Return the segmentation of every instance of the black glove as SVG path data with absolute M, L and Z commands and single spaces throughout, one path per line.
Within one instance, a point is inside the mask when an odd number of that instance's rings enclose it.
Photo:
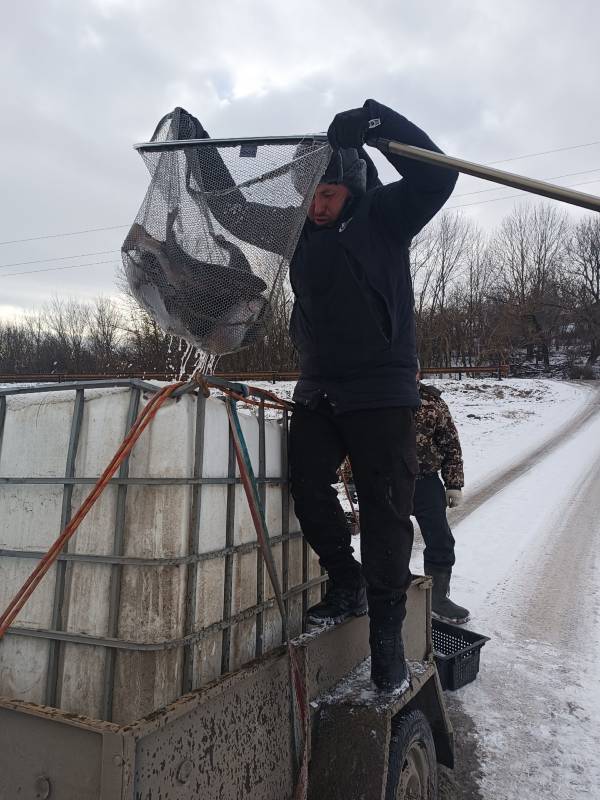
M 330 145 L 333 149 L 360 148 L 364 143 L 369 126 L 369 117 L 367 109 L 363 107 L 339 113 L 335 116 L 328 130 L 327 134 Z

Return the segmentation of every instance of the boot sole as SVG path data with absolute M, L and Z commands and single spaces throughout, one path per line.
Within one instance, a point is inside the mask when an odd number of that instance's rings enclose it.
M 323 627 L 330 626 L 339 624 L 352 617 L 360 617 L 367 614 L 367 608 L 363 610 L 357 610 L 335 617 L 314 617 L 307 615 L 306 621 L 314 626 Z
M 383 688 L 378 687 L 376 683 L 372 679 L 371 681 L 372 685 L 378 693 L 388 695 L 392 694 L 396 694 L 400 695 L 411 689 L 411 682 L 409 678 L 405 678 L 398 686 L 391 688 L 387 687 Z
M 453 618 L 440 615 L 433 611 L 432 612 L 432 618 L 438 621 L 447 623 L 452 624 L 460 625 L 465 624 L 470 621 L 470 614 L 463 618 Z

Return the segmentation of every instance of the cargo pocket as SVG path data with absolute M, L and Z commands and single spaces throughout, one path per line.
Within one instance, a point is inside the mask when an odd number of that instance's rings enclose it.
M 403 453 L 402 459 L 405 466 L 410 475 L 414 478 L 418 475 L 420 471 L 415 449 L 415 451 L 411 453 Z

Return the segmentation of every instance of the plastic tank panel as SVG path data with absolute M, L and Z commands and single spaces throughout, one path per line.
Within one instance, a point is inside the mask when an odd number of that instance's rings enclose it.
M 252 608 L 259 602 L 256 533 L 236 464 L 230 465 L 229 428 L 225 404 L 217 398 L 208 399 L 200 416 L 197 397 L 189 394 L 163 407 L 137 443 L 129 461 L 129 485 L 110 485 L 81 524 L 67 550 L 79 556 L 109 557 L 108 563 L 80 560 L 64 561 L 61 629 L 71 634 L 120 640 L 124 647 L 112 651 L 99 641 L 51 643 L 51 639 L 9 634 L 0 645 L 0 694 L 37 703 L 45 702 L 51 646 L 59 651 L 55 704 L 70 712 L 102 718 L 104 694 L 109 686 L 113 721 L 127 724 L 178 698 L 184 689 L 184 647 L 166 645 Z M 14 483 L 0 485 L 0 548 L 22 551 L 45 551 L 59 533 L 65 488 L 61 480 L 65 475 L 75 404 L 74 391 L 58 391 L 7 397 L 7 413 L 0 449 L 0 475 L 12 478 L 56 478 L 56 484 Z M 71 510 L 76 511 L 126 434 L 132 391 L 131 387 L 86 390 L 74 466 L 75 479 L 90 479 L 72 489 Z M 256 657 L 257 619 L 254 615 L 226 629 L 211 632 L 188 647 L 194 688 L 217 678 L 225 667 L 233 669 Z M 203 420 L 200 473 L 205 482 L 198 491 L 199 513 L 198 561 L 193 564 L 115 563 L 113 555 L 134 559 L 187 559 L 191 547 L 194 462 L 197 418 Z M 51 627 L 58 569 L 53 566 L 14 624 L 44 631 Z M 5 607 L 37 562 L 31 558 L 0 556 L 0 606 Z M 279 480 L 282 472 L 282 424 L 266 419 L 264 476 Z M 282 534 L 282 488 L 278 481 L 264 485 L 266 519 L 272 539 Z M 260 475 L 259 452 L 260 429 L 257 415 L 241 409 L 239 415 L 256 476 Z M 281 622 L 276 605 L 263 611 L 261 648 L 263 653 L 281 644 Z M 289 588 L 303 582 L 303 544 L 297 537 L 287 543 Z M 302 622 L 302 593 L 289 598 L 291 629 L 299 633 Z M 275 600 L 265 565 L 262 569 L 262 600 Z M 276 542 L 272 551 L 281 582 L 284 546 Z M 304 566 L 309 578 L 321 574 L 315 559 L 310 553 Z M 292 510 L 288 510 L 287 529 L 295 533 L 300 529 Z M 186 600 L 195 569 L 195 592 L 190 606 Z M 110 596 L 118 598 L 111 631 Z M 239 482 L 228 490 L 231 466 Z M 138 643 L 142 650 L 128 648 L 128 643 Z M 243 550 L 221 552 L 229 545 Z M 140 406 L 150 397 L 140 394 Z M 194 617 L 186 622 L 187 607 Z M 309 592 L 316 599 L 320 589 Z

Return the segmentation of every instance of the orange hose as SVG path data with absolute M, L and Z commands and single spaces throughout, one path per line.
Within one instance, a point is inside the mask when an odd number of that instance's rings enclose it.
M 44 576 L 57 559 L 65 544 L 72 538 L 80 524 L 122 463 L 129 454 L 137 440 L 163 404 L 174 391 L 183 384 L 179 382 L 164 387 L 154 395 L 142 410 L 111 461 L 77 512 L 34 569 L 0 618 L 0 641 Z
M 292 408 L 291 404 L 282 401 L 278 404 L 267 402 L 263 400 L 256 400 L 251 397 L 240 395 L 232 390 L 224 389 L 222 387 L 218 387 L 222 393 L 241 403 L 254 406 L 280 410 L 284 410 Z

